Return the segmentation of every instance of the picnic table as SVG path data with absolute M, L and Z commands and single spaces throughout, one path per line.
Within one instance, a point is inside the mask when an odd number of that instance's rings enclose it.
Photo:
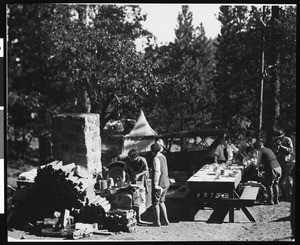
M 207 222 L 210 223 L 222 223 L 228 212 L 229 214 L 229 222 L 234 222 L 234 208 L 241 209 L 250 221 L 255 221 L 254 217 L 250 213 L 246 206 L 250 206 L 254 204 L 259 188 L 258 186 L 247 186 L 242 193 L 239 193 L 238 188 L 241 181 L 244 170 L 244 166 L 231 166 L 230 170 L 226 170 L 225 174 L 221 175 L 217 179 L 212 164 L 205 165 L 187 180 L 189 190 L 190 190 L 188 203 L 190 203 L 190 217 L 193 221 L 195 215 L 199 209 L 208 206 L 213 207 L 214 210 Z M 204 196 L 204 193 L 222 193 L 221 197 L 209 196 L 211 195 Z

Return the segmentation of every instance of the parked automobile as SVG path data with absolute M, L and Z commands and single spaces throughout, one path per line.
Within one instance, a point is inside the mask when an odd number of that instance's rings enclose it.
M 214 153 L 223 135 L 227 133 L 227 129 L 198 129 L 194 130 L 177 132 L 150 136 L 144 139 L 150 140 L 148 138 L 154 139 L 154 141 L 163 141 L 163 148 L 162 152 L 167 158 L 169 172 L 189 172 L 191 173 L 196 171 L 206 164 L 214 162 Z M 107 179 L 111 177 L 116 180 L 122 177 L 122 173 L 125 162 L 124 157 L 119 157 L 114 161 L 113 161 L 107 166 L 109 170 L 107 175 Z M 146 157 L 149 168 L 152 169 L 153 161 L 153 156 L 150 151 L 145 151 L 143 152 L 139 152 L 140 156 Z

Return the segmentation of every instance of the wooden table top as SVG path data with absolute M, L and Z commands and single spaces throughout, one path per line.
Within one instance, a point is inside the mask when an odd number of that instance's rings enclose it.
M 204 166 L 199 170 L 192 176 L 187 180 L 189 187 L 189 188 L 196 189 L 202 189 L 204 192 L 207 188 L 207 191 L 216 191 L 220 190 L 220 192 L 226 190 L 233 190 L 237 187 L 241 180 L 242 176 L 242 171 L 244 167 L 242 166 L 233 166 L 231 170 L 227 170 L 228 174 L 226 175 L 221 175 L 217 179 L 214 171 L 213 173 L 213 168 L 212 164 L 208 164 Z

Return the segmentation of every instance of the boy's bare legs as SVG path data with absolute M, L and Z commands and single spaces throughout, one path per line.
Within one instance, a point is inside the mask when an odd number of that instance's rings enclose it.
M 164 223 L 163 221 L 162 225 L 168 225 L 169 223 L 168 217 L 167 214 L 167 210 L 164 202 L 161 202 L 159 205 L 162 211 L 163 219 L 164 217 Z
M 160 207 L 158 203 L 154 203 L 156 204 L 153 204 L 154 216 L 154 221 L 153 225 L 155 226 L 159 226 L 161 225 L 160 220 Z

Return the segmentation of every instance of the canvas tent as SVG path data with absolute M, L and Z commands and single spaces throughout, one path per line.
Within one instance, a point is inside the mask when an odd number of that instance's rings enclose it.
M 122 151 L 121 156 L 127 156 L 129 150 L 133 148 L 137 149 L 139 152 L 150 151 L 150 147 L 155 141 L 156 140 L 152 137 L 157 135 L 157 134 L 151 127 L 146 119 L 144 114 L 142 110 L 141 110 L 140 114 L 136 122 L 134 127 L 128 134 L 124 136 Z

